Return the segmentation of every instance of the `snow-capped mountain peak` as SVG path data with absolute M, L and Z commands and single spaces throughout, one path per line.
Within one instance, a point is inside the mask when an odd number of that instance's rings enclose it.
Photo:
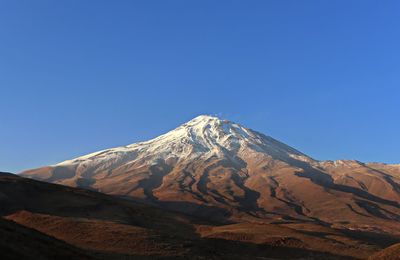
M 150 143 L 153 144 L 157 142 L 168 144 L 166 143 L 172 143 L 184 145 L 190 145 L 204 152 L 214 150 L 214 149 L 223 147 L 229 149 L 233 143 L 256 142 L 257 136 L 249 129 L 227 120 L 222 120 L 213 116 L 202 115 L 195 118 L 175 129 L 159 137 L 144 143 L 139 144 L 146 144 Z M 136 145 L 135 144 L 130 146 L 132 147 Z
M 172 159 L 180 161 L 198 158 L 209 158 L 213 156 L 224 158 L 241 158 L 246 161 L 248 157 L 264 155 L 277 159 L 294 158 L 306 161 L 311 160 L 311 158 L 284 144 L 272 138 L 259 133 L 236 123 L 213 116 L 205 115 L 200 115 L 173 130 L 151 140 L 120 147 L 113 148 L 97 152 L 60 163 L 59 165 L 79 164 L 83 164 L 91 166 L 99 164 L 105 164 L 109 166 L 117 167 L 122 163 L 141 161 L 148 164 L 153 164 L 160 160 L 164 160 Z

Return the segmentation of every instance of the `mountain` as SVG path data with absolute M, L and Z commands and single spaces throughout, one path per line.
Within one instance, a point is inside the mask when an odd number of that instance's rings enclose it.
M 54 165 L 23 172 L 21 176 L 59 184 L 90 189 L 107 194 L 114 195 L 199 217 L 206 217 L 226 223 L 233 222 L 282 223 L 316 223 L 349 232 L 367 232 L 400 236 L 400 166 L 375 163 L 368 164 L 352 160 L 318 161 L 270 137 L 233 122 L 210 116 L 199 116 L 175 129 L 152 140 L 115 148 L 104 150 Z
M 167 211 L 114 196 L 110 196 L 93 191 L 42 182 L 0 172 L 0 243 L 1 259 L 154 259 L 251 259 L 256 258 L 267 259 L 349 259 L 360 256 L 368 256 L 382 248 L 368 242 L 367 238 L 353 238 L 337 230 L 310 223 L 304 223 L 300 226 L 291 224 L 238 223 L 222 225 L 206 219 L 201 219 Z M 380 241 L 387 238 L 378 239 L 375 235 L 374 240 Z

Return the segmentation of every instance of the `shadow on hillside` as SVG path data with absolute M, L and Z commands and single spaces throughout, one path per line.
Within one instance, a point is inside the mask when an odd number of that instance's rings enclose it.
M 229 220 L 232 214 L 228 211 L 224 209 L 216 207 L 203 205 L 194 203 L 186 202 L 176 202 L 166 201 L 164 202 L 158 202 L 158 205 L 162 208 L 171 211 L 190 216 L 195 216 L 195 218 L 208 220 L 209 224 L 228 224 L 235 223 Z
M 187 240 L 181 244 L 182 254 L 166 256 L 161 254 L 157 255 L 139 256 L 138 255 L 116 254 L 105 252 L 97 252 L 97 256 L 101 259 L 122 259 L 126 260 L 135 259 L 190 259 L 225 260 L 265 259 L 344 259 L 352 259 L 354 258 L 311 250 L 304 248 L 297 248 L 282 246 L 272 246 L 264 244 L 258 244 L 220 239 L 208 238 L 202 238 L 204 239 L 192 240 Z
M 307 178 L 311 180 L 312 182 L 325 188 L 347 193 L 350 193 L 373 202 L 379 203 L 398 208 L 400 208 L 400 203 L 398 202 L 385 199 L 376 196 L 367 192 L 367 191 L 357 188 L 343 185 L 334 183 L 333 178 L 328 174 L 311 166 L 305 162 L 290 158 L 286 160 L 290 164 L 303 169 L 305 171 L 296 173 L 297 176 Z M 380 215 L 376 217 L 381 217 Z
M 380 247 L 384 248 L 397 243 L 400 243 L 400 237 L 387 234 L 383 234 L 365 231 L 347 230 L 339 229 L 335 229 L 340 232 L 346 236 L 359 240 L 363 241 L 369 244 L 376 245 L 380 246 Z

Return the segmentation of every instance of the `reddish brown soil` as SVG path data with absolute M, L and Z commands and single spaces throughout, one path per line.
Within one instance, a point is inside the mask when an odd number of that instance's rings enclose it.
M 121 259 L 173 258 L 192 259 L 272 259 L 297 259 L 332 259 L 365 258 L 400 239 L 390 235 L 379 236 L 374 233 L 355 232 L 349 233 L 345 230 L 310 221 L 286 221 L 271 223 L 266 223 L 256 218 L 234 223 L 218 222 L 177 213 L 96 192 L 41 182 L 7 174 L 0 174 L 0 213 L 4 218 L 14 221 L 39 236 L 46 237 L 54 242 L 46 243 L 47 249 L 67 257 L 72 254 L 77 255 L 76 259 L 82 258 Z M 16 248 L 16 240 L 10 240 L 5 246 Z M 33 243 L 27 235 L 25 244 Z M 0 229 L 1 235 L 6 233 Z M 14 254 L 10 253 L 10 260 Z M 27 248 L 26 252 L 32 249 Z

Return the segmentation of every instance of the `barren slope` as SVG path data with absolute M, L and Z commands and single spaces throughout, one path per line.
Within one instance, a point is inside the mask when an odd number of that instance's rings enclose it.
M 92 255 L 87 253 L 83 250 L 74 247 L 47 235 L 25 227 L 14 222 L 0 218 L 0 250 L 2 259 L 13 259 L 17 260 L 22 259 L 30 259 L 34 260 L 41 259 L 45 260 L 58 259 L 75 259 L 84 260 L 97 259 Z
M 368 260 L 399 260 L 400 258 L 400 244 L 396 244 L 384 249 L 368 258 Z
M 4 259 L 14 259 L 30 252 L 37 258 L 43 254 L 43 258 L 57 254 L 57 259 L 73 257 L 73 258 L 128 259 L 180 258 L 185 259 L 248 259 L 256 256 L 273 259 L 289 258 L 326 259 L 345 259 L 350 256 L 368 255 L 378 250 L 380 245 L 371 245 L 362 239 L 352 239 L 334 230 L 317 225 L 311 227 L 327 234 L 337 234 L 335 239 L 303 231 L 304 227 L 298 229 L 282 225 L 266 225 L 246 224 L 224 225 L 168 212 L 90 191 L 45 183 L 8 174 L 0 174 L 0 216 L 16 222 L 33 232 L 15 239 L 6 239 L 0 244 L 8 253 Z M 11 232 L 3 232 L 1 224 L 6 220 L 0 220 L 0 234 L 4 237 L 16 236 L 22 227 L 11 226 Z M 26 246 L 26 250 L 21 250 L 21 254 L 15 251 L 20 240 Z M 251 239 L 242 239 L 244 230 Z M 42 236 L 46 243 L 41 243 Z M 63 243 L 57 240 L 62 240 L 70 245 Z

